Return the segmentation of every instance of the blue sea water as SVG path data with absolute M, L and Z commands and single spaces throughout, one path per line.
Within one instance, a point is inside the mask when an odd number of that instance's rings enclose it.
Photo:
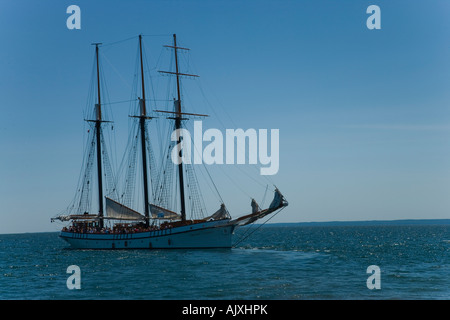
M 445 300 L 450 298 L 450 225 L 368 226 L 275 226 L 265 225 L 233 249 L 207 250 L 74 250 L 58 237 L 58 233 L 37 233 L 0 235 L 0 299 L 52 300 L 57 299 L 162 299 L 166 300 L 177 299 L 251 300 L 332 299 L 434 299 Z M 80 289 L 68 289 L 66 283 L 69 276 L 67 269 L 71 264 L 80 267 Z M 368 289 L 366 280 L 372 275 L 366 271 L 371 264 L 380 267 L 380 289 Z M 247 229 L 236 230 L 235 239 L 239 239 Z

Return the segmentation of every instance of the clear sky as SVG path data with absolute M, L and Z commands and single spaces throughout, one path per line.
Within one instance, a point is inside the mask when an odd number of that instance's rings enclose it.
M 221 122 L 230 128 L 275 128 L 280 130 L 280 168 L 278 174 L 269 178 L 285 195 L 290 205 L 270 222 L 287 222 L 450 218 L 450 5 L 448 0 L 413 1 L 385 0 L 305 1 L 231 0 L 130 1 L 0 0 L 0 219 L 0 233 L 54 231 L 60 226 L 50 223 L 50 218 L 61 212 L 73 198 L 80 171 L 86 125 L 83 121 L 94 57 L 92 42 L 112 43 L 142 34 L 166 36 L 144 37 L 150 61 L 158 60 L 162 43 L 171 44 L 171 33 L 177 33 L 180 44 L 192 49 L 189 56 L 202 84 Z M 130 96 L 137 40 L 101 48 L 111 101 L 127 100 Z M 67 7 L 73 3 L 81 7 L 81 30 L 70 30 L 66 27 Z M 368 30 L 366 8 L 373 3 L 381 8 L 381 30 Z M 216 181 L 230 207 L 241 191 L 225 180 Z M 216 114 L 197 105 L 195 112 L 205 111 L 212 115 L 210 125 L 214 127 Z M 124 107 L 111 105 L 111 112 L 121 114 Z M 250 201 L 244 196 L 244 214 L 250 210 Z M 260 185 L 254 189 L 258 200 L 262 197 Z M 127 135 L 118 122 L 116 134 Z M 255 176 L 264 183 L 266 178 Z

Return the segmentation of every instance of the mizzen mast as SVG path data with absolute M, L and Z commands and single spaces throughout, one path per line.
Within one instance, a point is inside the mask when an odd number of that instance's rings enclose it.
M 177 46 L 176 39 L 176 34 L 173 34 L 173 46 L 165 45 L 164 47 L 170 48 L 174 48 L 175 58 L 175 64 L 176 72 L 162 71 L 158 71 L 163 73 L 176 75 L 177 89 L 177 99 L 175 102 L 175 117 L 173 118 L 175 121 L 175 127 L 177 135 L 178 154 L 182 159 L 181 138 L 178 129 L 181 129 L 182 125 L 181 121 L 183 120 L 182 115 L 185 113 L 182 113 L 181 97 L 180 88 L 180 76 L 198 77 L 198 75 L 180 73 L 178 63 L 178 50 L 190 50 L 190 49 Z M 183 167 L 182 160 L 178 165 L 180 195 L 181 213 L 181 217 L 182 221 L 186 221 L 186 212 L 185 199 L 184 188 Z

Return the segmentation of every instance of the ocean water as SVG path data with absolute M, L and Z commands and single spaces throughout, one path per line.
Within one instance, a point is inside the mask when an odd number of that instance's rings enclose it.
M 59 238 L 57 233 L 39 233 L 0 235 L 0 299 L 52 300 L 57 299 L 134 299 L 194 300 L 201 299 L 225 300 L 360 299 L 434 299 L 445 300 L 450 298 L 450 225 L 372 226 L 275 226 L 265 225 L 234 248 L 215 250 L 70 250 L 67 244 Z M 80 267 L 80 289 L 68 289 L 66 281 L 72 275 L 66 271 L 71 264 Z M 372 274 L 366 271 L 371 264 L 379 267 L 379 289 L 368 289 L 367 280 Z M 246 229 L 237 229 L 235 236 L 236 241 L 243 235 Z

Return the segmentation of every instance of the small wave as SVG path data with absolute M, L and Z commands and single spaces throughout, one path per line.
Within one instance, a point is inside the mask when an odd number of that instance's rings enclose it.
M 290 260 L 295 259 L 313 259 L 324 255 L 325 253 L 320 250 L 312 251 L 304 251 L 297 249 L 293 249 L 287 250 L 283 249 L 279 249 L 271 247 L 242 247 L 236 248 L 243 252 L 259 254 L 267 254 L 276 255 L 281 258 Z

